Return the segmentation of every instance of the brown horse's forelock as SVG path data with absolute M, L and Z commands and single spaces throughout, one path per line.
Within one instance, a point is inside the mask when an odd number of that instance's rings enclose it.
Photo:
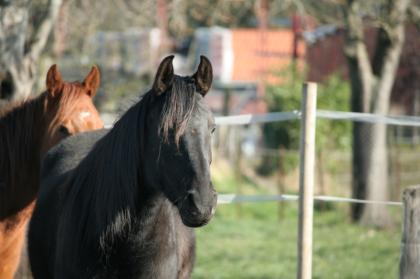
M 187 127 L 188 122 L 192 116 L 195 105 L 195 91 L 196 91 L 194 83 L 190 82 L 184 78 L 176 76 L 175 75 L 171 91 L 165 93 L 165 99 L 161 114 L 160 132 L 165 142 L 169 142 L 170 135 L 173 134 L 175 143 L 178 147 L 181 136 L 184 134 Z
M 55 101 L 58 103 L 53 107 L 57 107 L 57 111 L 53 112 L 53 117 L 48 127 L 48 134 L 53 134 L 54 130 L 58 128 L 65 118 L 69 118 L 73 110 L 72 108 L 79 103 L 78 98 L 79 100 L 80 96 L 87 93 L 86 89 L 78 82 L 73 82 L 71 83 L 64 83 L 61 91 L 59 95 Z

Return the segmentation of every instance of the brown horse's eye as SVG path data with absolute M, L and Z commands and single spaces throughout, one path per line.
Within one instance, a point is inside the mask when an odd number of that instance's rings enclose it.
M 58 130 L 59 132 L 60 133 L 66 136 L 69 136 L 70 134 L 70 133 L 67 127 L 66 127 L 62 125 L 61 125 Z

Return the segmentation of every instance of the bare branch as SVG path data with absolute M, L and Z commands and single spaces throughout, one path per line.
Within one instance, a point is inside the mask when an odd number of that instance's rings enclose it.
M 409 21 L 410 21 L 416 25 L 419 30 L 420 28 L 420 7 L 418 6 L 413 5 L 408 8 L 408 13 Z
M 379 77 L 382 73 L 384 68 L 384 63 L 389 60 L 389 51 L 397 45 L 401 45 L 404 40 L 404 27 L 406 20 L 407 15 L 407 11 L 410 1 L 411 0 L 398 0 L 394 1 L 390 1 L 387 9 L 389 12 L 389 16 L 387 22 L 384 22 L 379 28 L 376 47 L 374 55 L 373 64 L 373 70 L 375 75 Z
M 304 10 L 307 15 L 311 17 L 316 19 L 318 23 L 323 24 L 333 24 L 341 28 L 343 25 L 342 11 L 344 7 L 347 7 L 342 0 L 315 1 L 307 0 L 294 0 L 292 3 L 296 8 L 299 13 Z
M 29 44 L 27 49 L 27 53 L 25 54 L 26 58 L 36 61 L 40 55 L 41 52 L 44 48 L 46 44 L 49 35 L 55 21 L 57 17 L 62 0 L 49 0 L 48 3 L 47 13 L 45 17 L 39 25 L 35 26 L 34 35 L 32 40 Z

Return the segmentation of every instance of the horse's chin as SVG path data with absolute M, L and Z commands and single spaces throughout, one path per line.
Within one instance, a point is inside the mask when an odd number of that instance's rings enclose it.
M 210 222 L 211 218 L 211 217 L 203 219 L 198 219 L 196 220 L 190 216 L 185 216 L 185 214 L 181 214 L 181 219 L 184 225 L 188 227 L 195 228 L 201 227 L 206 225 Z
M 198 214 L 193 210 L 189 209 L 188 206 L 182 206 L 178 208 L 180 216 L 182 221 L 185 226 L 195 228 L 204 226 L 208 224 L 214 215 L 215 211 L 215 208 L 212 210 L 207 214 Z

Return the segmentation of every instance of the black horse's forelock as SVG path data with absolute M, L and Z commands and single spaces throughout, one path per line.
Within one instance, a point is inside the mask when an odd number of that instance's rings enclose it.
M 161 113 L 160 133 L 166 143 L 170 141 L 170 135 L 174 135 L 174 143 L 178 146 L 181 137 L 184 133 L 186 129 L 188 121 L 189 121 L 193 113 L 196 101 L 196 88 L 193 81 L 186 77 L 174 76 L 173 83 L 170 92 L 165 92 L 164 95 L 165 100 L 163 106 Z

